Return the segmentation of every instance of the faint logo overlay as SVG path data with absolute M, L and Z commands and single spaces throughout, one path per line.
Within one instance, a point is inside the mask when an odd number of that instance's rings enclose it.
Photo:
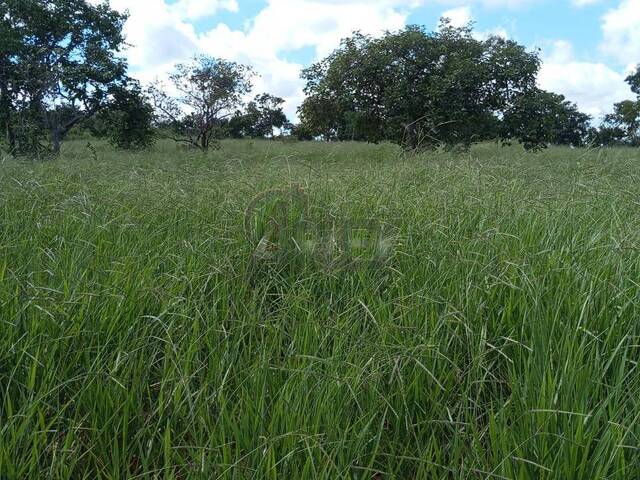
M 244 223 L 245 236 L 252 252 L 252 261 L 277 264 L 282 263 L 290 264 L 298 262 L 301 266 L 311 264 L 325 270 L 354 269 L 384 267 L 392 258 L 398 234 L 396 228 L 372 218 L 338 217 L 328 214 L 329 210 L 311 199 L 301 186 L 295 185 L 284 188 L 267 190 L 255 196 L 249 204 L 245 212 Z

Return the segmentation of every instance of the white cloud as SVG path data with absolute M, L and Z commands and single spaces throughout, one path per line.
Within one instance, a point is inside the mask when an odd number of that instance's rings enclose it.
M 124 31 L 127 41 L 130 46 L 127 51 L 127 55 L 130 65 L 135 68 L 148 69 L 192 54 L 196 48 L 198 39 L 194 27 L 190 24 L 176 17 L 164 0 L 147 0 L 134 2 L 127 0 L 111 0 L 110 5 L 115 9 L 121 11 L 128 11 L 129 17 L 125 25 Z
M 441 14 L 441 18 L 446 18 L 450 20 L 452 26 L 459 28 L 467 25 L 474 20 L 471 7 L 469 5 L 456 8 L 445 11 Z M 498 36 L 504 38 L 509 38 L 509 35 L 507 31 L 504 27 L 498 27 L 484 31 L 474 30 L 472 34 L 475 39 L 484 40 L 491 36 Z
M 571 0 L 571 3 L 576 6 L 581 7 L 592 5 L 599 3 L 600 3 L 601 0 Z
M 356 29 L 368 34 L 379 34 L 386 30 L 394 30 L 404 27 L 408 15 L 397 7 L 415 5 L 415 0 L 353 1 L 321 0 L 269 0 L 267 6 L 250 22 L 246 32 L 232 31 L 221 25 L 204 36 L 202 44 L 203 50 L 249 63 L 255 66 L 262 77 L 256 82 L 256 91 L 261 87 L 286 99 L 287 114 L 295 118 L 295 110 L 303 98 L 303 82 L 299 77 L 302 66 L 282 59 L 284 53 L 303 48 L 314 48 L 317 59 L 326 56 L 338 45 L 341 39 L 348 36 Z M 218 46 L 229 44 L 224 50 Z
M 233 12 L 238 12 L 238 5 L 237 0 L 180 0 L 170 6 L 170 11 L 183 19 L 187 19 L 191 20 L 214 15 L 219 10 L 227 10 Z
M 527 5 L 531 5 L 536 3 L 540 3 L 541 0 L 480 0 L 476 3 L 479 3 L 486 7 L 500 9 L 504 8 L 513 9 L 517 9 L 523 7 Z
M 503 27 L 496 27 L 496 28 L 486 31 L 482 31 L 477 33 L 478 38 L 482 39 L 486 39 L 490 36 L 494 36 L 501 37 L 504 39 L 508 39 L 509 38 L 509 34 L 507 30 Z
M 445 11 L 441 16 L 443 18 L 449 19 L 451 25 L 458 28 L 466 26 L 472 19 L 471 7 L 467 6 L 464 6 L 453 9 Z
M 252 47 L 261 50 L 262 54 L 298 49 L 304 47 L 315 47 L 318 56 L 323 56 L 331 52 L 337 45 L 340 39 L 350 35 L 356 29 L 368 34 L 379 34 L 386 30 L 394 30 L 405 26 L 407 13 L 397 10 L 396 5 L 407 5 L 411 3 L 405 0 L 366 1 L 304 0 L 269 0 L 267 7 L 258 14 L 252 22 L 248 37 Z
M 603 51 L 619 61 L 623 65 L 640 62 L 640 0 L 622 0 L 616 8 L 610 10 L 604 15 L 602 28 L 603 34 L 603 41 L 601 47 Z
M 176 62 L 186 61 L 198 52 L 238 61 L 253 66 L 260 76 L 254 80 L 254 93 L 265 91 L 284 97 L 286 112 L 293 120 L 297 106 L 303 101 L 303 83 L 300 77 L 301 64 L 286 59 L 292 51 L 310 47 L 319 59 L 335 49 L 340 40 L 356 30 L 375 35 L 387 30 L 395 30 L 405 26 L 410 10 L 420 5 L 435 2 L 448 8 L 442 15 L 451 18 L 455 25 L 463 25 L 472 19 L 472 9 L 478 6 L 493 8 L 517 8 L 533 4 L 542 0 L 267 0 L 263 9 L 240 29 L 232 29 L 222 22 L 204 32 L 196 30 L 191 22 L 200 18 L 211 17 L 221 10 L 238 11 L 238 0 L 182 0 L 169 4 L 167 0 L 110 0 L 112 6 L 120 11 L 129 10 L 130 16 L 124 31 L 131 46 L 127 54 L 133 74 L 145 82 L 166 76 Z M 612 103 L 631 97 L 623 75 L 604 64 L 577 61 L 569 43 L 558 42 L 545 58 L 540 77 L 540 84 L 543 88 L 564 94 L 587 112 L 597 116 L 609 111 Z M 604 47 L 627 65 L 640 60 L 640 0 L 620 0 L 619 6 L 608 13 L 604 20 L 603 29 L 606 42 Z M 476 32 L 477 38 L 484 38 L 490 34 L 509 36 L 503 27 L 484 32 Z M 594 0 L 570 0 L 575 4 L 587 4 Z
M 325 56 L 337 46 L 340 40 L 356 30 L 375 35 L 387 30 L 395 30 L 405 26 L 409 10 L 425 0 L 268 0 L 266 6 L 240 30 L 234 30 L 222 23 L 205 32 L 196 32 L 190 20 L 210 16 L 220 9 L 234 11 L 238 9 L 237 0 L 182 0 L 168 5 L 165 0 L 110 0 L 111 7 L 121 11 L 129 10 L 130 16 L 125 28 L 128 43 L 132 45 L 126 52 L 133 74 L 145 83 L 157 77 L 164 78 L 176 62 L 187 61 L 195 54 L 204 53 L 252 65 L 259 75 L 254 82 L 254 93 L 265 91 L 284 97 L 287 114 L 294 119 L 296 109 L 303 99 L 301 73 L 302 65 L 284 59 L 287 53 L 302 48 L 313 48 L 318 58 Z
M 462 6 L 473 4 L 477 4 L 487 8 L 498 9 L 503 9 L 505 8 L 514 10 L 520 8 L 542 2 L 544 0 L 426 0 L 421 3 L 437 3 L 441 5 L 449 6 L 453 7 Z
M 634 97 L 624 80 L 625 74 L 614 70 L 603 63 L 595 63 L 576 61 L 571 44 L 565 41 L 559 41 L 554 43 L 550 51 L 545 56 L 538 80 L 540 88 L 565 95 L 567 99 L 576 103 L 582 111 L 591 115 L 597 119 L 610 112 L 614 103 Z

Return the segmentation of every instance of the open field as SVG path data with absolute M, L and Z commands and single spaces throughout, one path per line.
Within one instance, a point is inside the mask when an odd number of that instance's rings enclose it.
M 551 479 L 640 478 L 640 150 L 627 149 L 592 151 L 553 148 L 537 155 L 483 144 L 467 154 L 429 153 L 409 158 L 390 145 L 295 143 L 238 141 L 206 156 L 162 143 L 146 154 L 121 154 L 100 143 L 91 151 L 80 141 L 69 145 L 59 160 L 43 163 L 4 161 L 0 175 L 0 478 L 410 479 L 461 478 Z M 262 192 L 292 186 L 304 199 L 304 213 L 315 226 L 382 225 L 387 234 L 380 258 L 345 265 L 331 260 L 338 253 L 295 254 L 300 237 L 278 258 L 257 252 L 250 233 L 267 231 L 262 214 L 247 217 L 247 206 Z

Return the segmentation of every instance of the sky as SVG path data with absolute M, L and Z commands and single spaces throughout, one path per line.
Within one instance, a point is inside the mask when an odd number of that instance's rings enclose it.
M 196 54 L 206 54 L 251 65 L 259 75 L 254 79 L 254 93 L 268 92 L 284 98 L 287 115 L 296 120 L 296 109 L 304 99 L 301 69 L 324 57 L 338 45 L 340 40 L 355 30 L 374 35 L 399 29 L 409 24 L 423 25 L 429 30 L 436 30 L 440 17 L 449 17 L 454 25 L 463 25 L 473 21 L 478 38 L 494 33 L 515 40 L 531 49 L 539 49 L 543 62 L 538 81 L 542 88 L 562 94 L 596 119 L 611 111 L 613 103 L 634 97 L 624 79 L 640 61 L 640 0 L 108 0 L 113 9 L 130 12 L 125 31 L 130 46 L 126 51 L 131 74 L 145 83 L 157 78 L 162 80 L 177 62 L 186 62 Z

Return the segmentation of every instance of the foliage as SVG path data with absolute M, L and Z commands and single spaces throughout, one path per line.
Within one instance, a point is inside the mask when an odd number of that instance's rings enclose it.
M 593 142 L 598 145 L 619 145 L 640 146 L 640 66 L 638 66 L 636 72 L 628 76 L 626 80 L 632 91 L 638 95 L 637 100 L 627 100 L 614 104 L 614 109 L 613 113 L 606 115 L 602 124 L 598 129 L 594 129 L 592 133 Z
M 286 116 L 282 108 L 284 101 L 282 98 L 271 95 L 267 93 L 263 93 L 256 96 L 247 106 L 244 112 L 239 111 L 229 120 L 229 132 L 232 137 L 236 138 L 249 137 L 253 138 L 268 137 L 272 137 L 276 128 L 280 129 L 287 128 L 289 124 Z
M 300 123 L 292 125 L 291 130 L 291 137 L 301 141 L 308 141 L 314 139 L 314 133 L 307 124 L 303 123 Z
M 130 84 L 128 88 L 121 88 L 114 91 L 112 100 L 107 107 L 99 116 L 98 120 L 101 124 L 105 134 L 113 145 L 120 149 L 137 150 L 148 148 L 154 143 L 156 134 L 153 124 L 154 114 L 154 109 L 145 96 L 138 82 Z
M 619 127 L 605 124 L 599 125 L 601 126 L 591 128 L 589 135 L 589 143 L 594 145 L 603 147 L 608 146 L 623 145 L 625 142 L 626 134 L 625 130 Z
M 605 116 L 604 128 L 608 128 L 620 133 L 614 139 L 619 143 L 623 143 L 631 145 L 640 145 L 640 101 L 627 100 L 615 104 L 613 113 Z
M 638 65 L 635 72 L 631 74 L 626 78 L 626 82 L 630 85 L 632 92 L 636 93 L 639 97 L 640 95 L 640 65 Z
M 343 41 L 338 49 L 326 58 L 303 71 L 307 97 L 299 110 L 301 121 L 308 130 L 327 139 L 379 141 L 388 140 L 414 147 L 421 145 L 467 145 L 473 142 L 495 137 L 500 131 L 498 127 L 500 116 L 515 105 L 522 96 L 533 90 L 540 61 L 536 52 L 529 52 L 515 42 L 497 37 L 480 40 L 473 37 L 471 27 L 455 28 L 444 20 L 437 32 L 427 33 L 422 27 L 414 26 L 376 38 L 357 33 Z
M 12 152 L 33 154 L 35 150 L 46 150 L 57 153 L 63 140 L 71 129 L 81 121 L 94 115 L 105 105 L 114 89 L 122 88 L 127 82 L 125 61 L 117 55 L 125 44 L 122 29 L 126 16 L 110 9 L 107 3 L 94 4 L 84 0 L 4 0 L 0 5 L 0 115 L 4 139 Z
M 506 111 L 503 119 L 502 126 L 505 130 L 503 138 L 508 139 L 513 137 L 521 141 L 526 149 L 538 149 L 548 144 L 582 146 L 588 138 L 591 118 L 587 115 L 580 112 L 575 104 L 566 100 L 564 96 L 536 89 L 526 95 L 520 96 L 513 106 Z
M 167 91 L 166 86 L 159 81 L 152 85 L 149 90 L 160 123 L 169 127 L 171 132 L 170 137 L 174 140 L 205 151 L 216 145 L 223 132 L 223 125 L 243 102 L 243 98 L 251 89 L 251 77 L 253 73 L 249 67 L 221 59 L 204 56 L 197 56 L 189 63 L 176 65 L 175 70 L 170 76 L 171 85 L 178 92 L 178 96 L 171 96 Z
M 436 151 L 406 157 L 393 145 L 289 143 L 225 140 L 224 152 L 209 152 L 210 162 L 163 142 L 144 156 L 115 151 L 103 142 L 93 143 L 100 156 L 88 163 L 85 142 L 69 142 L 57 163 L 25 164 L 8 159 L 0 170 L 0 477 L 8 479 L 172 478 L 177 479 L 458 479 L 623 480 L 640 478 L 637 443 L 640 433 L 640 376 L 637 369 L 640 329 L 639 241 L 640 150 L 612 149 L 596 152 L 552 147 L 532 159 L 519 147 L 473 146 L 464 158 Z M 372 218 L 399 231 L 389 262 L 372 268 L 335 271 L 293 262 L 279 266 L 251 262 L 253 248 L 246 242 L 243 221 L 251 198 L 293 184 L 303 185 L 310 212 L 334 218 L 336 225 Z

